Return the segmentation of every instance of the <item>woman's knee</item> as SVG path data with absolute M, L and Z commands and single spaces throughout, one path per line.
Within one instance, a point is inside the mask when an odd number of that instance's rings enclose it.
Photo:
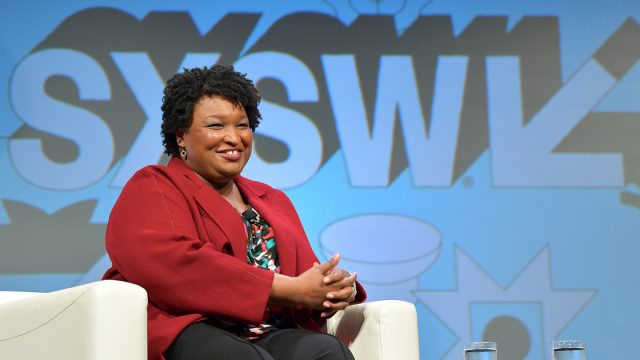
M 315 349 L 317 357 L 313 359 L 332 360 L 354 360 L 354 358 L 347 346 L 338 339 L 332 335 L 319 333 L 312 342 L 316 344 Z
M 347 346 L 331 335 L 306 330 L 294 329 L 280 330 L 273 334 L 267 336 L 263 339 L 257 341 L 257 345 L 264 348 L 273 356 L 278 359 L 289 360 L 353 360 L 354 358 Z
M 166 360 L 187 360 L 216 359 L 220 358 L 224 359 L 273 360 L 273 358 L 265 351 L 259 347 L 245 340 L 225 331 L 204 323 L 196 323 L 184 329 L 165 353 Z

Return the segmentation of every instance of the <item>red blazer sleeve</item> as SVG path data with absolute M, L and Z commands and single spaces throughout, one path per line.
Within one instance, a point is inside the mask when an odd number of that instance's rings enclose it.
M 195 221 L 200 215 L 197 206 L 189 196 L 176 186 L 175 180 L 156 167 L 147 167 L 136 173 L 124 188 L 110 215 L 106 236 L 106 246 L 114 268 L 128 281 L 142 286 L 147 290 L 150 303 L 171 314 L 187 314 L 222 315 L 249 323 L 260 323 L 266 306 L 274 277 L 272 272 L 253 267 L 240 259 L 218 249 L 210 242 L 202 239 Z

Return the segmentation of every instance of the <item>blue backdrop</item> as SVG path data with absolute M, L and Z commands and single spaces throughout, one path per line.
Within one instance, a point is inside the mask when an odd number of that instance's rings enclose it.
M 639 322 L 640 284 L 635 254 L 640 253 L 640 148 L 637 138 L 640 133 L 640 3 L 634 1 L 574 0 L 419 0 L 321 0 L 268 2 L 152 1 L 21 1 L 0 7 L 0 289 L 49 291 L 97 280 L 109 265 L 102 240 L 110 209 L 127 179 L 145 164 L 164 162 L 159 130 L 161 94 L 164 81 L 181 68 L 230 62 L 255 80 L 263 96 L 263 121 L 257 131 L 255 153 L 244 174 L 285 190 L 296 206 L 313 246 L 321 258 L 340 251 L 344 267 L 358 272 L 372 299 L 403 299 L 417 304 L 422 359 L 460 359 L 463 341 L 497 338 L 501 359 L 547 359 L 551 339 L 584 339 L 591 359 L 631 358 Z

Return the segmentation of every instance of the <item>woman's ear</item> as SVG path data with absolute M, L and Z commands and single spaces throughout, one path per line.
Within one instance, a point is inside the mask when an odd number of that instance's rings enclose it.
M 184 144 L 184 131 L 182 130 L 178 130 L 176 133 L 176 140 L 179 147 L 185 147 Z

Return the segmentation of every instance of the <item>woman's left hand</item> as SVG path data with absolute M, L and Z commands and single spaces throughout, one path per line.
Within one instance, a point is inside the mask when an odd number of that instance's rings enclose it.
M 331 284 L 338 285 L 340 290 L 328 292 L 326 296 L 327 300 L 322 303 L 326 310 L 321 313 L 321 317 L 329 317 L 336 313 L 337 311 L 345 309 L 350 303 L 354 301 L 356 296 L 355 285 L 357 275 L 356 273 L 350 274 L 346 271 L 338 268 L 334 268 L 327 273 L 323 282 L 327 285 Z

